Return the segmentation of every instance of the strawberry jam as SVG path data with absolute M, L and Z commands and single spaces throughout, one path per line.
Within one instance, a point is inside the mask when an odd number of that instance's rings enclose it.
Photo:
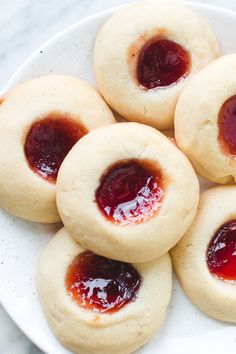
M 208 267 L 211 273 L 221 279 L 226 280 L 236 280 L 236 220 L 232 220 L 224 224 L 218 229 L 210 242 L 208 246 L 207 253 L 207 261 Z
M 236 95 L 231 97 L 222 105 L 222 106 L 219 113 L 218 120 L 218 142 L 220 143 L 221 147 L 225 154 L 233 156 L 236 156 Z
M 152 89 L 156 87 L 164 87 L 169 86 L 177 82 L 180 78 L 185 76 L 188 72 L 190 59 L 188 53 L 178 44 L 172 41 L 165 39 L 160 39 L 156 40 L 151 40 L 146 43 L 141 50 L 138 60 L 137 67 L 137 78 L 140 85 L 147 89 Z
M 141 279 L 139 274 L 131 264 L 113 260 L 97 255 L 89 251 L 87 251 L 76 257 L 67 270 L 66 279 L 66 288 L 68 293 L 77 304 L 89 310 L 104 312 L 115 312 L 130 302 L 135 300 L 141 283 Z
M 41 120 L 33 124 L 28 132 L 25 140 L 24 149 L 25 155 L 29 165 L 32 170 L 39 175 L 49 181 L 55 183 L 59 169 L 65 157 L 73 146 L 81 137 L 87 133 L 84 127 L 83 127 L 75 121 L 65 115 L 58 113 L 54 113 Z
M 162 190 L 163 181 L 161 173 L 148 161 L 129 160 L 117 164 L 113 166 L 101 177 L 100 184 L 96 192 L 96 198 L 97 204 L 101 212 L 112 222 L 123 225 L 140 223 L 146 221 L 157 212 L 160 206 L 163 195 L 163 188 Z

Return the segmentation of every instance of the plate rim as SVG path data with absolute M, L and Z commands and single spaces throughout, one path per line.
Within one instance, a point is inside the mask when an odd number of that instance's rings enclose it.
M 129 2 L 125 4 L 113 7 L 97 12 L 71 24 L 71 25 L 67 26 L 54 35 L 50 37 L 34 50 L 32 52 L 18 67 L 12 74 L 3 86 L 0 92 L 0 96 L 7 92 L 8 88 L 14 81 L 18 74 L 26 67 L 27 67 L 30 62 L 35 56 L 39 54 L 40 50 L 46 50 L 51 44 L 53 42 L 63 35 L 67 32 L 73 31 L 76 27 L 81 26 L 86 23 L 91 21 L 95 18 L 117 11 L 122 8 L 129 5 L 135 4 L 135 2 L 131 3 Z M 167 0 L 171 4 L 182 4 L 188 7 L 192 7 L 207 8 L 218 12 L 223 13 L 227 16 L 231 16 L 236 17 L 236 11 L 232 10 L 216 5 L 210 4 L 189 0 Z M 152 3 L 162 3 L 167 4 L 166 0 L 148 0 L 145 2 Z

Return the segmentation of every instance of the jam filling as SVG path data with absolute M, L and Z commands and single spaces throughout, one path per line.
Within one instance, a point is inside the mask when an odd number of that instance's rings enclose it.
M 89 310 L 103 312 L 113 312 L 117 311 L 125 305 L 136 299 L 139 288 L 141 284 L 141 279 L 139 274 L 131 264 L 113 260 L 97 255 L 89 251 L 87 251 L 76 257 L 68 269 L 66 276 L 66 288 L 68 293 L 77 304 Z
M 55 183 L 59 169 L 65 157 L 73 146 L 81 137 L 87 133 L 86 129 L 67 116 L 59 113 L 52 113 L 45 118 L 33 124 L 28 132 L 25 140 L 24 149 L 25 155 L 29 165 L 32 170 L 39 175 L 50 182 Z
M 208 246 L 207 253 L 207 261 L 208 267 L 211 273 L 221 279 L 226 280 L 236 280 L 236 220 L 232 220 L 224 224 L 218 229 L 210 242 Z
M 225 154 L 233 156 L 236 156 L 236 95 L 231 97 L 222 105 L 222 106 L 219 113 L 218 120 L 218 142 L 219 142 L 222 149 Z
M 106 218 L 115 223 L 123 225 L 140 223 L 146 221 L 157 212 L 161 204 L 161 201 L 164 193 L 162 188 L 163 180 L 161 173 L 148 161 L 129 160 L 117 164 L 113 166 L 101 177 L 100 184 L 96 192 L 96 201 L 100 210 Z
M 137 67 L 137 78 L 140 85 L 147 89 L 152 89 L 158 87 L 164 87 L 169 86 L 177 82 L 180 78 L 185 76 L 189 68 L 189 63 L 190 61 L 188 53 L 178 44 L 172 41 L 165 39 L 159 39 L 157 40 L 151 40 L 146 43 L 141 50 L 138 60 Z

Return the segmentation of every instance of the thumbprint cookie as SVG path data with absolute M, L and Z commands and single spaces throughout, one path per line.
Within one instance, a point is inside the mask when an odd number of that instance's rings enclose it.
M 215 58 L 219 56 L 219 47 L 213 31 L 203 18 L 185 6 L 151 2 L 147 2 L 126 6 L 116 13 L 106 22 L 99 32 L 96 40 L 94 52 L 94 65 L 96 77 L 100 91 L 111 107 L 124 117 L 129 120 L 147 124 L 159 129 L 168 129 L 173 127 L 174 111 L 179 94 L 190 77 Z
M 198 174 L 211 181 L 222 184 L 236 182 L 236 80 L 235 76 L 236 64 L 236 54 L 230 54 L 217 59 L 199 72 L 193 78 L 182 92 L 177 105 L 175 116 L 175 136 L 177 144 L 181 150 L 185 153 L 192 163 Z
M 126 354 L 133 352 L 149 340 L 161 326 L 164 320 L 171 294 L 172 280 L 172 271 L 170 258 L 167 253 L 160 258 L 146 263 L 133 264 L 112 260 L 95 254 L 85 249 L 78 243 L 73 240 L 63 227 L 49 243 L 44 250 L 39 263 L 37 275 L 37 287 L 41 302 L 48 321 L 55 335 L 64 346 L 76 353 Z
M 202 311 L 216 319 L 236 323 L 236 228 L 236 186 L 221 186 L 213 188 L 202 194 L 195 220 L 190 228 L 178 244 L 171 250 L 171 254 L 174 266 L 181 283 L 184 289 L 190 298 Z
M 15 215 L 33 221 L 48 223 L 59 221 L 60 219 L 56 206 L 55 185 L 59 168 L 64 158 L 73 145 L 83 136 L 93 129 L 106 124 L 114 123 L 115 121 L 109 108 L 94 88 L 87 83 L 71 76 L 52 76 L 40 77 L 17 86 L 8 92 L 0 106 L 0 206 Z
M 153 128 L 137 123 L 119 123 L 97 129 L 87 135 L 74 146 L 63 162 L 58 175 L 56 190 L 58 211 L 67 230 L 71 236 L 85 247 L 96 253 L 106 257 L 128 262 L 143 262 L 151 260 L 164 254 L 175 245 L 190 225 L 195 215 L 199 196 L 199 185 L 195 172 L 187 159 L 166 136 Z

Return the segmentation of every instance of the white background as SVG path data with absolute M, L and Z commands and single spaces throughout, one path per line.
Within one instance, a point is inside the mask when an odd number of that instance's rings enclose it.
M 46 40 L 69 25 L 85 17 L 108 8 L 127 3 L 127 0 L 0 0 L 0 87 L 2 87 L 17 68 L 32 52 Z M 0 354 L 42 354 L 17 328 L 2 308 L 0 306 Z M 236 11 L 236 0 L 195 0 L 203 3 L 207 3 L 228 8 Z

